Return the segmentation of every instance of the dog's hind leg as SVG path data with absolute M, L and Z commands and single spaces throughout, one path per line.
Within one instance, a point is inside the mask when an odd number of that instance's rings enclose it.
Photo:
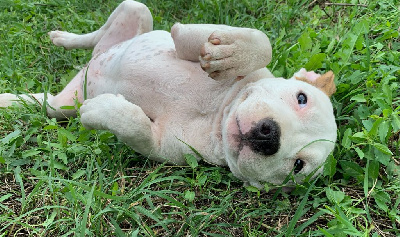
M 57 118 L 58 120 L 62 120 L 71 117 L 75 117 L 76 115 L 75 101 L 72 99 L 72 103 L 65 102 L 64 104 L 62 100 L 60 100 L 60 95 L 54 96 L 49 93 L 23 94 L 18 95 L 9 93 L 0 94 L 0 107 L 8 107 L 14 104 L 19 105 L 24 103 L 31 104 L 37 104 L 42 107 L 45 102 L 46 104 L 47 115 L 52 118 Z M 67 106 L 71 108 L 66 108 L 62 109 L 63 106 Z M 76 96 L 74 97 L 79 100 Z
M 68 85 L 58 94 L 54 96 L 49 93 L 24 94 L 18 95 L 7 93 L 0 94 L 0 107 L 8 107 L 15 103 L 16 104 L 21 104 L 25 103 L 32 104 L 38 104 L 41 106 L 45 104 L 48 116 L 55 119 L 61 120 L 65 119 L 69 117 L 76 117 L 77 103 L 83 103 L 84 98 L 83 93 L 82 83 L 83 83 L 86 70 L 82 69 Z
M 63 31 L 53 31 L 49 33 L 51 39 L 54 44 L 58 46 L 62 46 L 68 49 L 79 48 L 94 48 L 93 55 L 100 53 L 105 51 L 114 45 L 141 34 L 151 31 L 153 22 L 151 14 L 148 8 L 143 4 L 133 1 L 123 1 L 112 13 L 105 24 L 98 30 L 89 34 L 79 35 Z M 41 105 L 45 102 L 48 116 L 60 119 L 64 119 L 72 116 L 76 116 L 76 102 L 83 103 L 84 98 L 83 93 L 83 83 L 87 67 L 85 67 L 75 77 L 58 95 L 54 96 L 50 94 L 46 94 L 41 93 L 35 94 L 27 94 L 17 95 L 6 93 L 0 95 L 0 107 L 6 107 L 10 106 L 14 103 L 21 104 L 21 100 L 30 103 L 37 103 Z M 63 107 L 68 105 L 69 109 L 63 109 Z
M 83 48 L 89 49 L 94 48 L 93 55 L 100 53 L 105 51 L 114 45 L 120 43 L 138 35 L 151 31 L 153 28 L 153 20 L 150 11 L 144 4 L 130 0 L 126 0 L 117 7 L 110 16 L 107 21 L 99 30 L 86 34 L 80 35 L 63 31 L 53 31 L 49 32 L 50 38 L 55 45 L 65 47 L 66 49 Z

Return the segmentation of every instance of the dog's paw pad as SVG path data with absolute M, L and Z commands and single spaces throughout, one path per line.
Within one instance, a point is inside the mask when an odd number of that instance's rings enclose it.
M 209 42 L 215 45 L 220 45 L 221 44 L 221 40 L 218 38 L 212 35 L 209 39 Z
M 236 34 L 238 33 L 234 31 L 216 31 L 210 35 L 207 41 L 215 45 L 229 45 L 234 44 L 237 39 L 240 38 L 240 35 Z

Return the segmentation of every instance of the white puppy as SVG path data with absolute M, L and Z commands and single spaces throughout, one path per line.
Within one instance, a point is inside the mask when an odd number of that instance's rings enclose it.
M 103 27 L 92 33 L 80 35 L 59 31 L 49 32 L 50 38 L 55 45 L 67 48 L 94 48 L 93 57 L 86 67 L 82 69 L 59 95 L 47 95 L 48 115 L 59 119 L 76 115 L 76 110 L 64 110 L 59 107 L 75 105 L 75 99 L 84 104 L 80 107 L 82 125 L 90 129 L 107 129 L 135 150 L 157 161 L 184 164 L 184 154 L 193 153 L 190 147 L 195 148 L 205 161 L 218 165 L 228 165 L 234 175 L 248 184 L 260 187 L 265 183 L 281 184 L 291 172 L 299 183 L 303 177 L 320 168 L 333 148 L 336 140 L 336 125 L 329 96 L 335 92 L 334 77 L 331 71 L 321 76 L 313 72 L 307 72 L 303 69 L 288 80 L 274 77 L 265 67 L 271 60 L 271 48 L 268 37 L 258 30 L 220 25 L 189 25 L 175 24 L 170 33 L 163 31 L 152 31 L 152 17 L 146 5 L 132 1 L 125 1 L 118 6 Z M 1 94 L 0 106 L 8 106 L 15 100 L 22 98 L 29 101 L 44 101 L 44 94 L 23 95 Z

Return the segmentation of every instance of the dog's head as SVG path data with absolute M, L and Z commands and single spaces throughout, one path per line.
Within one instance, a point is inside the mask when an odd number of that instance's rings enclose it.
M 332 72 L 321 75 L 302 69 L 289 80 L 281 78 L 266 78 L 247 85 L 238 95 L 236 99 L 226 111 L 223 126 L 223 140 L 229 166 L 234 175 L 254 186 L 262 187 L 265 182 L 280 185 L 292 172 L 296 181 L 300 182 L 313 171 L 319 172 L 328 155 L 332 152 L 336 138 L 336 125 L 332 105 L 329 98 L 335 91 L 334 76 Z

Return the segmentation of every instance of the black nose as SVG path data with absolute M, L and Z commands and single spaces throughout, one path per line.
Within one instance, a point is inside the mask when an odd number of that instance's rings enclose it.
M 260 120 L 248 133 L 247 138 L 248 144 L 253 151 L 265 155 L 272 155 L 276 153 L 279 149 L 280 145 L 280 128 L 278 124 L 273 120 L 269 118 Z

